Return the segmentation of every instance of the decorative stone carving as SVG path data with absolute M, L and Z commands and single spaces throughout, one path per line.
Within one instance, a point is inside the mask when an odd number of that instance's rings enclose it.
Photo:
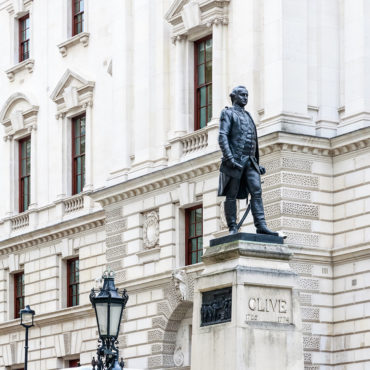
M 90 35 L 88 32 L 82 32 L 65 41 L 57 45 L 60 52 L 62 56 L 63 57 L 67 56 L 68 51 L 71 47 L 80 43 L 84 46 L 82 47 L 87 47 L 89 43 L 89 39 Z
M 200 25 L 201 21 L 201 14 L 198 2 L 191 0 L 188 4 L 184 5 L 181 15 L 183 20 L 185 29 L 188 30 Z
M 175 289 L 181 301 L 187 300 L 187 281 L 186 274 L 184 270 L 174 270 L 172 274 L 172 279 L 174 283 Z
M 230 287 L 202 293 L 201 320 L 201 326 L 205 326 L 210 325 L 231 321 L 232 297 L 231 292 L 233 288 Z
M 152 212 L 145 213 L 144 215 L 143 234 L 143 238 L 144 246 L 147 250 L 154 247 L 158 244 L 159 240 L 159 216 L 157 211 L 150 211 Z
M 10 82 L 14 81 L 15 75 L 19 72 L 26 70 L 30 73 L 31 73 L 33 72 L 34 64 L 35 63 L 34 59 L 26 59 L 26 60 L 19 63 L 5 71 L 6 74 Z
M 173 357 L 174 363 L 177 367 L 181 367 L 184 363 L 184 355 L 182 351 L 182 347 L 180 346 L 178 346 L 175 350 Z

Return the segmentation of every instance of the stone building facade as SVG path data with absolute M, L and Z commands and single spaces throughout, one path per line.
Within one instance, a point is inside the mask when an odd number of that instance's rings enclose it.
M 247 85 L 250 95 L 248 108 L 257 123 L 262 164 L 268 169 L 263 179 L 263 196 L 269 227 L 287 235 L 286 242 L 295 254 L 290 265 L 299 277 L 305 370 L 364 370 L 370 368 L 370 148 L 370 90 L 369 85 L 370 3 L 366 0 L 138 0 L 80 1 L 77 10 L 73 1 L 21 0 L 0 0 L 0 117 L 2 136 L 0 155 L 0 370 L 23 369 L 24 331 L 16 317 L 17 304 L 29 304 L 36 312 L 35 327 L 30 330 L 29 369 L 49 370 L 89 364 L 97 345 L 97 326 L 87 295 L 107 266 L 116 271 L 116 285 L 127 288 L 130 297 L 121 328 L 120 349 L 129 369 L 190 368 L 194 281 L 204 268 L 201 262 L 189 264 L 187 220 L 190 208 L 202 206 L 202 245 L 207 248 L 210 239 L 227 234 L 222 212 L 222 199 L 217 196 L 220 155 L 217 141 L 219 113 L 225 105 L 230 105 L 228 94 L 234 85 Z M 208 100 L 206 125 L 202 125 L 202 108 L 197 95 L 201 65 L 194 61 L 201 47 L 199 40 L 211 40 L 212 56 L 207 66 L 212 90 Z M 78 258 L 78 305 L 69 301 L 71 263 Z M 250 215 L 242 231 L 255 232 Z M 84 141 L 82 154 L 75 148 L 82 136 Z M 247 206 L 239 202 L 240 216 Z M 19 283 L 25 290 L 18 295 Z

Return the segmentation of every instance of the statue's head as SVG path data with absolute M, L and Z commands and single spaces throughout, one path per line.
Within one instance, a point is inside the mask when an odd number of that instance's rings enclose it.
M 234 88 L 230 94 L 230 97 L 233 105 L 237 104 L 238 105 L 242 107 L 243 107 L 247 104 L 248 100 L 248 91 L 245 86 L 238 86 Z

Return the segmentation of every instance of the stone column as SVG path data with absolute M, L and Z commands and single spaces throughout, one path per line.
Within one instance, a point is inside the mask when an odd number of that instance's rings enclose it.
M 4 190 L 3 199 L 5 203 L 5 216 L 12 216 L 15 211 L 15 201 L 16 197 L 15 190 L 16 192 L 15 186 L 16 180 L 14 175 L 15 173 L 15 160 L 14 156 L 15 152 L 13 136 L 11 135 L 4 136 L 4 141 L 7 143 L 5 151 L 6 155 L 3 162 L 8 164 L 9 171 L 8 172 L 8 176 L 4 176 L 6 180 L 7 185 Z
M 91 100 L 83 105 L 86 110 L 86 131 L 85 164 L 85 185 L 83 189 L 84 191 L 88 191 L 93 189 L 93 135 L 93 119 L 92 108 L 93 104 Z
M 218 122 L 221 110 L 224 108 L 224 98 L 223 98 L 226 93 L 224 90 L 224 81 L 225 79 L 223 66 L 225 50 L 224 48 L 223 35 L 224 24 L 227 24 L 227 19 L 221 18 L 216 18 L 212 24 L 212 40 L 213 44 L 212 67 L 212 121 L 216 121 Z
M 33 125 L 29 128 L 28 132 L 29 131 L 31 135 L 31 177 L 30 198 L 30 202 L 29 209 L 31 210 L 37 207 L 37 180 L 38 182 L 37 165 L 38 161 L 37 154 L 37 125 Z
M 175 57 L 176 61 L 175 74 L 175 93 L 176 91 L 175 100 L 175 126 L 174 130 L 175 136 L 181 136 L 187 132 L 186 116 L 185 107 L 186 109 L 185 90 L 185 56 L 186 40 L 186 36 L 178 36 L 174 39 L 176 52 Z
M 344 54 L 343 58 L 344 74 L 344 99 L 343 104 L 344 112 L 342 116 L 342 121 L 338 128 L 338 134 L 342 134 L 365 127 L 370 126 L 370 116 L 369 114 L 370 108 L 370 24 L 368 21 L 368 16 L 370 9 L 370 3 L 366 0 L 359 0 L 355 2 L 348 0 L 344 0 L 342 12 L 344 19 L 343 46 Z
M 263 135 L 278 130 L 315 135 L 315 126 L 307 113 L 308 99 L 307 64 L 308 66 L 307 24 L 308 20 L 307 1 L 296 2 L 288 0 L 266 0 L 264 4 L 264 44 L 264 114 L 261 118 L 261 124 L 258 134 Z
M 131 134 L 129 118 L 130 101 L 129 97 L 132 92 L 131 63 L 131 57 L 132 49 L 131 42 L 132 36 L 129 31 L 131 26 L 131 2 L 117 1 L 115 3 L 116 10 L 121 16 L 116 18 L 114 25 L 113 41 L 115 46 L 113 50 L 112 61 L 113 105 L 113 130 L 110 134 L 118 139 L 112 141 L 113 148 L 113 158 L 112 167 L 108 169 L 110 170 L 109 182 L 114 183 L 119 182 L 127 178 L 127 173 L 130 166 L 130 142 Z

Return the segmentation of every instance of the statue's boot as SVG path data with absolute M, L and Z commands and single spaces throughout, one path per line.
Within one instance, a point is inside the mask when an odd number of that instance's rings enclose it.
M 280 235 L 276 232 L 269 230 L 266 223 L 263 204 L 262 198 L 251 198 L 251 209 L 254 220 L 255 227 L 258 234 L 266 234 L 271 235 L 278 236 Z
M 236 220 L 236 200 L 232 199 L 226 199 L 224 203 L 225 216 L 226 220 L 229 230 L 229 234 L 235 234 L 238 232 Z

